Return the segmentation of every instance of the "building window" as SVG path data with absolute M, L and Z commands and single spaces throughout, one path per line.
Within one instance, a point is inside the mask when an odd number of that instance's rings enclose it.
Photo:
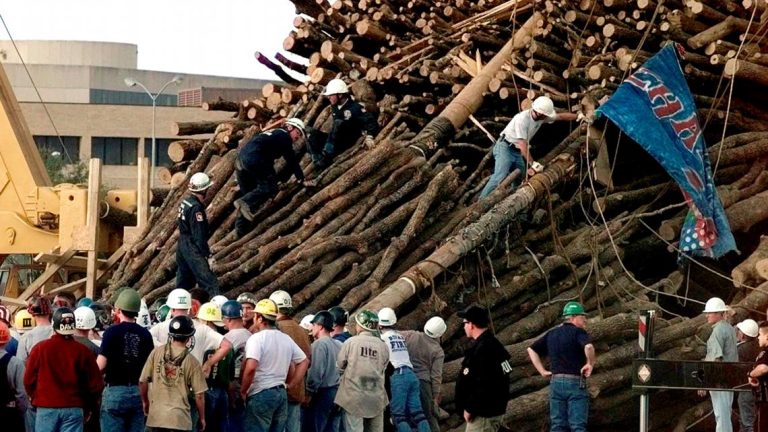
M 168 150 L 170 143 L 174 141 L 173 139 L 156 138 L 156 166 L 163 166 L 170 167 L 173 163 L 168 155 Z M 145 155 L 151 162 L 152 140 L 151 138 L 144 138 Z
M 51 155 L 57 152 L 67 161 L 71 159 L 72 162 L 78 162 L 80 159 L 79 155 L 80 145 L 80 137 L 74 136 L 62 136 L 60 141 L 58 136 L 47 136 L 37 135 L 33 137 L 40 152 L 46 155 Z
M 152 99 L 143 91 L 122 91 L 95 89 L 90 89 L 89 98 L 91 104 L 131 105 L 142 106 L 152 106 Z M 162 94 L 156 97 L 156 106 L 177 106 L 178 97 L 174 94 Z
M 103 164 L 108 165 L 136 165 L 137 161 L 138 138 L 106 137 L 93 137 L 91 141 L 91 157 L 101 159 Z

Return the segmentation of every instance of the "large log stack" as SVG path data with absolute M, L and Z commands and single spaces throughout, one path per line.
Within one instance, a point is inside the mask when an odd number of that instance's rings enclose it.
M 208 216 L 214 230 L 211 243 L 222 288 L 230 297 L 248 290 L 263 298 L 279 288 L 293 293 L 298 316 L 339 304 L 352 310 L 364 307 L 396 306 L 403 327 L 418 328 L 434 313 L 447 317 L 446 357 L 442 403 L 445 429 L 461 427 L 462 420 L 454 411 L 454 389 L 466 340 L 455 312 L 474 301 L 490 307 L 495 331 L 512 356 L 511 392 L 505 423 L 515 431 L 540 430 L 547 421 L 547 384 L 527 362 L 525 351 L 531 340 L 556 324 L 564 302 L 575 298 L 585 302 L 600 360 L 589 386 L 592 401 L 591 430 L 627 430 L 637 422 L 636 398 L 631 389 L 630 361 L 636 356 L 636 311 L 652 307 L 663 311 L 655 348 L 661 358 L 700 358 L 708 330 L 699 313 L 706 298 L 718 294 L 735 306 L 736 319 L 761 315 L 768 304 L 763 283 L 768 277 L 768 245 L 759 239 L 768 218 L 766 164 L 768 160 L 768 111 L 764 110 L 768 45 L 763 40 L 766 7 L 763 1 L 696 0 L 656 2 L 648 0 L 497 1 L 293 0 L 300 15 L 282 47 L 306 60 L 257 53 L 256 57 L 286 82 L 266 87 L 260 100 L 210 102 L 205 108 L 233 112 L 233 120 L 220 123 L 178 123 L 177 135 L 213 133 L 209 141 L 182 140 L 170 146 L 176 171 L 171 192 L 153 214 L 144 235 L 118 267 L 104 295 L 108 297 L 120 286 L 134 285 L 150 302 L 173 289 L 176 244 L 175 217 L 189 174 L 205 170 L 216 182 L 208 193 Z M 548 168 L 517 191 L 511 186 L 514 173 L 485 200 L 475 200 L 493 168 L 492 141 L 514 114 L 542 94 L 550 95 L 560 110 L 592 112 L 624 78 L 669 40 L 686 45 L 683 66 L 696 99 L 716 172 L 715 180 L 743 256 L 730 255 L 717 262 L 704 260 L 677 271 L 674 246 L 685 212 L 680 192 L 655 162 L 609 124 L 545 126 L 536 138 L 534 156 Z M 381 129 L 374 149 L 351 148 L 320 174 L 304 159 L 305 173 L 318 181 L 313 189 L 289 183 L 258 212 L 256 229 L 241 239 L 233 238 L 236 148 L 259 130 L 277 125 L 282 117 L 298 116 L 317 129 L 327 127 L 329 108 L 320 94 L 324 84 L 338 75 L 347 78 L 357 99 L 378 116 Z M 696 421 L 700 408 L 692 393 L 660 392 L 652 398 L 653 430 L 683 428 Z

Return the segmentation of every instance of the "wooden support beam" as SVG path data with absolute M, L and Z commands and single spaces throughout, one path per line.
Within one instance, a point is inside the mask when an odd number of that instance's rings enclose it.
M 61 267 L 82 270 L 86 269 L 87 258 L 80 256 L 73 256 Z M 34 261 L 39 263 L 54 264 L 61 259 L 62 255 L 51 253 L 41 253 L 34 257 Z M 106 264 L 108 260 L 100 259 L 98 261 L 97 268 L 102 269 Z
M 89 164 L 88 199 L 87 226 L 89 233 L 90 244 L 87 253 L 86 278 L 86 296 L 94 299 L 96 286 L 98 252 L 97 251 L 99 232 L 99 193 L 101 186 L 101 160 L 96 158 L 91 158 Z
M 38 291 L 54 276 L 60 271 L 71 258 L 75 256 L 77 250 L 69 249 L 59 256 L 59 258 L 49 265 L 45 271 L 34 281 L 30 284 L 18 298 L 21 301 L 25 301 Z

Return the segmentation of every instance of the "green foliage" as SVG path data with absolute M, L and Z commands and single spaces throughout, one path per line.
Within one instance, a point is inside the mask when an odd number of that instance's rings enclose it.
M 65 183 L 80 184 L 87 183 L 88 179 L 88 167 L 86 163 L 78 160 L 71 164 L 64 156 L 57 152 L 40 151 L 40 153 L 49 176 L 53 185 Z

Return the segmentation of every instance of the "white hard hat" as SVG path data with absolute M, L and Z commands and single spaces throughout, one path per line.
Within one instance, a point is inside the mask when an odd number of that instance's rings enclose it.
M 181 288 L 177 288 L 170 292 L 168 297 L 166 301 L 166 305 L 172 309 L 191 309 L 192 301 L 190 293 L 186 290 Z
M 272 293 L 269 297 L 270 300 L 274 301 L 278 308 L 278 309 L 291 308 L 292 306 L 292 300 L 290 294 L 283 290 L 279 290 Z
M 297 118 L 293 117 L 295 118 L 290 118 L 285 121 L 285 124 L 293 127 L 297 129 L 301 132 L 302 137 L 306 137 L 306 127 L 304 123 L 301 119 Z
M 747 336 L 754 338 L 758 336 L 759 328 L 757 322 L 751 319 L 746 319 L 746 320 L 739 322 L 736 326 L 739 330 Z
M 445 332 L 447 328 L 445 321 L 439 316 L 436 316 L 429 319 L 425 324 L 424 329 L 424 333 L 428 336 L 432 338 L 437 339 L 441 337 Z
M 94 328 L 97 324 L 95 314 L 93 310 L 89 307 L 85 306 L 81 306 L 74 310 L 75 322 L 75 328 L 79 330 L 89 330 Z
M 704 309 L 703 313 L 707 313 L 724 312 L 728 310 L 728 308 L 722 299 L 717 297 L 713 297 L 708 300 L 705 305 L 705 309 Z
M 141 301 L 140 309 L 138 313 L 136 322 L 141 326 L 145 328 L 151 327 L 151 321 L 149 311 L 145 299 L 142 298 Z
M 550 118 L 554 118 L 556 116 L 556 112 L 554 108 L 553 101 L 549 97 L 545 96 L 540 96 L 533 101 L 531 108 L 536 112 Z
M 201 192 L 211 187 L 213 183 L 210 178 L 206 173 L 200 172 L 192 175 L 189 182 L 188 187 L 190 191 L 195 192 Z
M 312 329 L 312 321 L 316 315 L 312 314 L 308 314 L 302 318 L 299 324 L 300 326 L 301 327 L 308 331 Z
M 378 313 L 379 324 L 385 327 L 392 326 L 397 323 L 397 318 L 395 312 L 392 308 L 385 307 L 381 309 Z
M 343 80 L 336 78 L 338 79 L 332 79 L 327 85 L 323 94 L 324 96 L 328 96 L 336 94 L 346 94 L 350 92 L 347 85 Z
M 223 304 L 227 302 L 228 300 L 225 296 L 221 295 L 217 295 L 212 298 L 211 297 L 211 302 L 215 304 L 220 308 L 224 305 Z

